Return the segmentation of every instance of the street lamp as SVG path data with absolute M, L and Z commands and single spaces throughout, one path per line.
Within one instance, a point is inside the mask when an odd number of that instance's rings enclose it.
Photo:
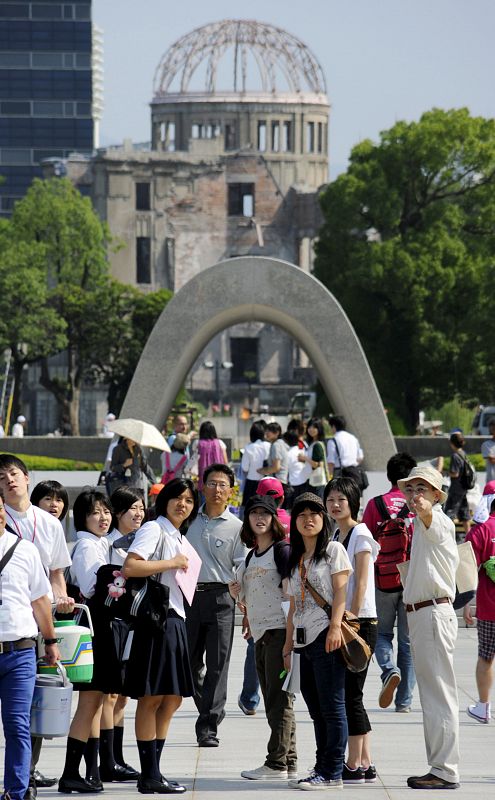
M 233 368 L 233 362 L 227 361 L 221 361 L 218 359 L 213 360 L 203 361 L 203 367 L 207 369 L 214 369 L 215 371 L 214 380 L 215 378 L 215 394 L 218 399 L 218 404 L 220 411 L 222 407 L 222 400 L 220 392 L 220 370 L 222 369 L 229 370 Z

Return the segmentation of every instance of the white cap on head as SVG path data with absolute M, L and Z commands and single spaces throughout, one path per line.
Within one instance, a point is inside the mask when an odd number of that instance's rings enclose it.
M 17 422 L 19 423 L 23 423 L 27 421 L 26 420 L 25 416 L 21 415 L 20 414 L 17 418 Z

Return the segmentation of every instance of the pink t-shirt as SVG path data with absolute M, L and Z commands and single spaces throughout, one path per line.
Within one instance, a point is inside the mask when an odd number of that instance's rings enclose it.
M 396 515 L 400 512 L 405 503 L 405 498 L 399 488 L 394 486 L 391 490 L 382 496 L 388 512 L 391 516 Z M 363 516 L 362 521 L 368 528 L 374 537 L 376 536 L 378 522 L 384 521 L 376 507 L 375 498 L 372 498 L 367 504 Z M 414 519 L 414 514 L 411 513 L 407 516 Z
M 465 541 L 471 541 L 478 565 L 482 564 L 492 556 L 495 556 L 495 514 L 491 514 L 485 522 L 474 526 L 465 537 Z M 481 568 L 479 572 L 479 582 L 476 597 L 476 614 L 477 618 L 485 621 L 495 621 L 495 583 L 488 576 L 484 568 Z

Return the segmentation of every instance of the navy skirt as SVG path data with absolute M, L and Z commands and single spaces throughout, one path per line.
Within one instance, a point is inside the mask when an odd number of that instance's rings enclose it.
M 129 659 L 126 665 L 123 694 L 135 699 L 143 696 L 172 695 L 183 697 L 193 696 L 194 692 L 189 656 L 185 620 L 170 608 L 168 615 L 166 633 L 135 630 Z

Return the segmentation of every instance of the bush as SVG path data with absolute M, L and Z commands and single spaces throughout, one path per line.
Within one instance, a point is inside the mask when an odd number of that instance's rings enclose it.
M 43 456 L 16 453 L 9 455 L 14 455 L 22 460 L 30 471 L 101 471 L 103 468 L 103 462 L 92 462 L 80 461 L 72 459 L 66 459 Z
M 438 408 L 429 407 L 425 409 L 425 419 L 430 420 L 438 419 L 442 421 L 442 430 L 446 433 L 456 428 L 462 429 L 465 435 L 471 434 L 472 424 L 476 411 L 476 407 L 462 403 L 459 399 L 455 398 Z
M 468 460 L 472 465 L 475 468 L 476 472 L 484 472 L 486 468 L 485 460 L 481 454 L 477 453 L 473 454 L 468 454 Z M 449 456 L 444 458 L 444 472 L 448 472 L 450 468 L 451 457 Z

